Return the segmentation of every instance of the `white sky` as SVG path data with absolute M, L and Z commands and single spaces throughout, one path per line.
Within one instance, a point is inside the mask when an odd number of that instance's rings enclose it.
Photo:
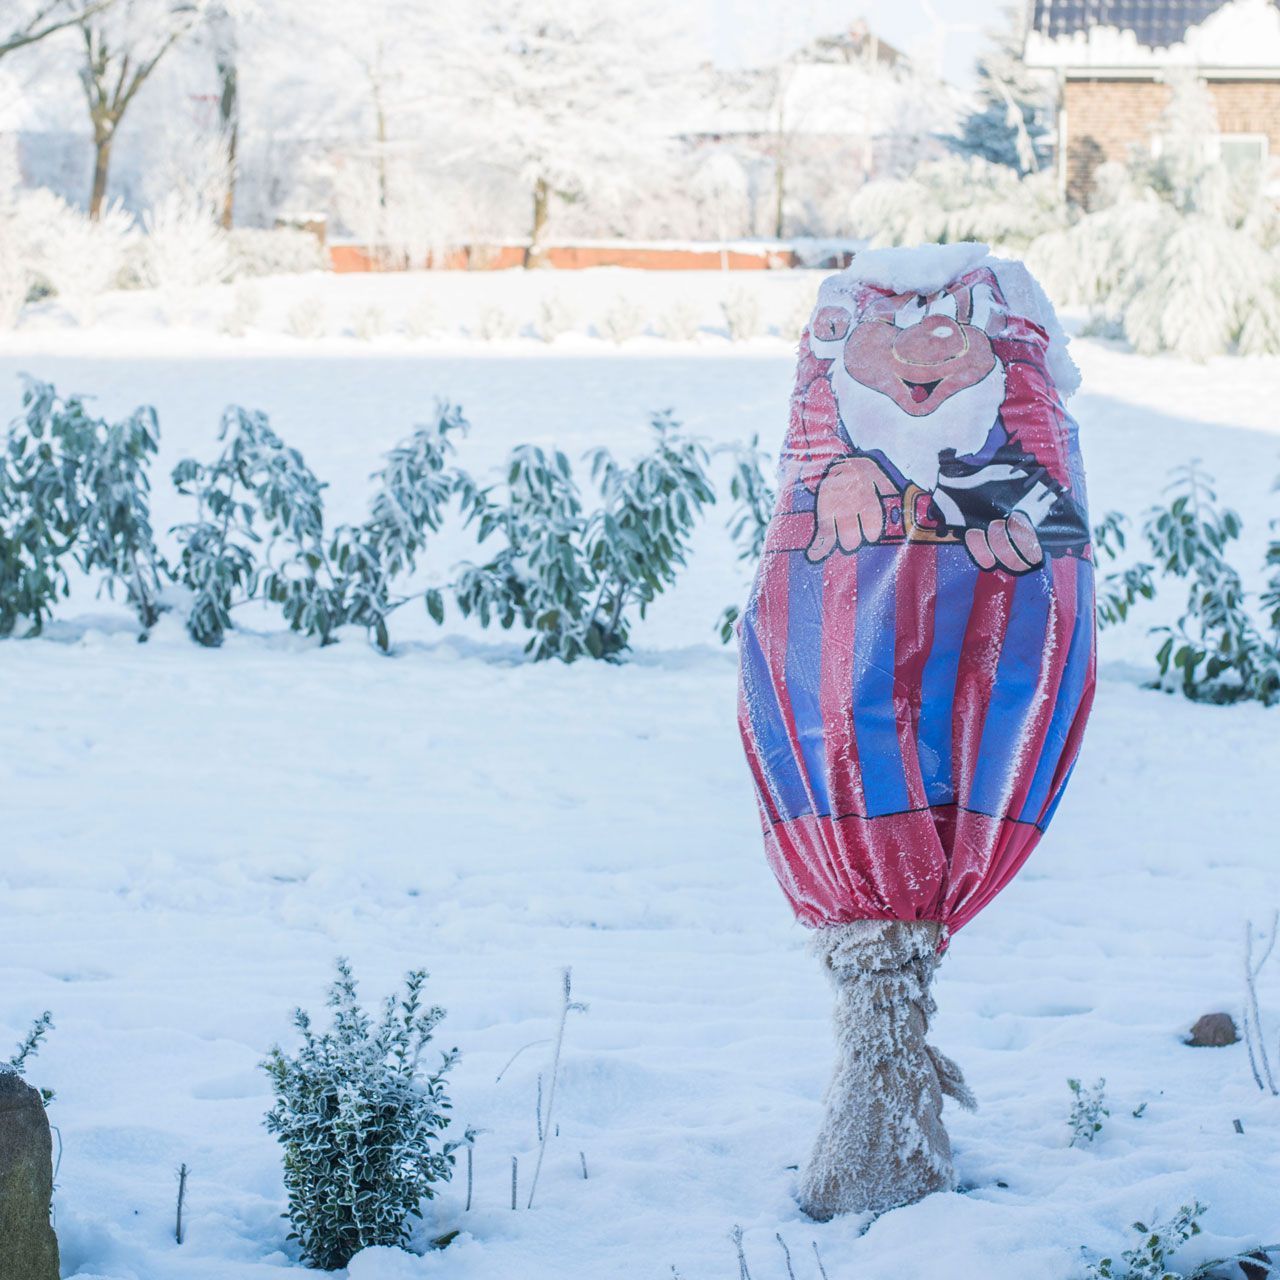
M 973 60 L 984 44 L 984 29 L 1000 26 L 1008 0 L 696 0 L 704 15 L 715 60 L 731 64 L 748 64 L 803 43 L 812 36 L 843 30 L 860 16 L 878 34 L 916 59 L 922 66 L 934 68 L 953 84 L 967 88 L 973 84 Z

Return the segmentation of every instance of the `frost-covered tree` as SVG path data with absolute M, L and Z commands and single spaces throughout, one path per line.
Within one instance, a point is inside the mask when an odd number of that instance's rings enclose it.
M 113 145 L 126 112 L 166 54 L 190 31 L 200 18 L 206 0 L 118 0 L 106 9 L 100 9 L 94 0 L 72 0 L 78 7 L 78 24 L 82 47 L 80 78 L 88 106 L 95 157 L 89 204 L 89 217 L 97 219 L 105 203 Z
M 867 237 L 874 246 L 910 244 L 922 241 L 945 243 L 975 239 L 1018 252 L 1040 236 L 1064 225 L 1067 217 L 1051 173 L 1034 174 L 1023 178 L 1007 166 L 976 157 L 954 156 L 920 165 L 908 178 L 870 181 L 858 190 L 849 205 L 848 228 L 852 234 Z
M 582 200 L 603 176 L 611 183 L 642 183 L 669 144 L 664 124 L 677 107 L 674 97 L 683 56 L 673 26 L 641 7 L 600 3 L 596 0 L 478 0 L 465 8 L 466 35 L 458 41 L 450 82 L 455 111 L 465 107 L 477 156 L 515 172 L 527 195 L 529 211 L 527 265 L 537 265 L 554 200 Z
M 1068 228 L 1047 233 L 1037 240 L 1027 255 L 1050 293 L 1063 302 L 1093 306 L 1100 321 L 1117 324 L 1141 354 L 1171 351 L 1199 361 L 1221 353 L 1261 354 L 1280 351 L 1280 213 L 1266 196 L 1257 173 L 1232 173 L 1215 159 L 1217 122 L 1206 87 L 1192 76 L 1172 81 L 1170 103 L 1159 121 L 1149 150 L 1136 150 L 1127 166 L 1100 169 L 1093 209 Z
M 1003 26 L 988 32 L 991 47 L 977 59 L 977 106 L 962 119 L 959 135 L 948 140 L 954 151 L 1013 168 L 1020 175 L 1044 169 L 1051 155 L 1049 138 L 1052 107 L 1051 87 L 1040 74 L 1026 67 L 1022 59 L 1026 15 L 1024 6 L 1005 8 Z
M 418 969 L 407 974 L 404 995 L 387 997 L 377 1017 L 362 1009 L 349 963 L 342 958 L 327 1003 L 333 1014 L 331 1029 L 318 1033 L 309 1015 L 299 1008 L 293 1020 L 303 1042 L 295 1054 L 275 1047 L 264 1064 L 277 1098 L 264 1123 L 282 1145 L 291 1234 L 309 1265 L 331 1270 L 344 1267 L 357 1252 L 368 1247 L 405 1245 L 421 1207 L 451 1175 L 457 1143 L 443 1139 L 451 1108 L 444 1079 L 458 1058 L 456 1049 L 444 1053 L 437 1069 L 429 1073 L 420 1062 L 445 1011 L 422 1002 L 427 973 Z
M 91 4 L 82 4 L 75 0 L 40 0 L 36 3 L 30 3 L 25 0 L 7 0 L 0 15 L 0 58 L 38 43 L 59 32 L 80 24 L 86 19 L 108 8 L 118 0 L 98 0 Z

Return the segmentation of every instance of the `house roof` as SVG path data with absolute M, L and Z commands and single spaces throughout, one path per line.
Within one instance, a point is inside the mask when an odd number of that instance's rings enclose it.
M 1139 72 L 1179 66 L 1229 71 L 1251 69 L 1280 73 L 1280 0 L 1032 0 L 1024 56 L 1028 66 L 1083 70 L 1104 68 Z
M 1094 27 L 1104 27 L 1133 32 L 1137 44 L 1153 49 L 1166 48 L 1184 41 L 1190 28 L 1198 26 L 1230 0 L 1033 0 L 1031 29 L 1050 39 L 1069 37 L 1076 32 L 1087 32 Z

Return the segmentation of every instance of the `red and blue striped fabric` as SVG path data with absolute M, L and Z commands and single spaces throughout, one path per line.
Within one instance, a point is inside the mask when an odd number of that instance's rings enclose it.
M 798 918 L 813 927 L 862 919 L 937 920 L 953 932 L 989 903 L 1020 868 L 1052 818 L 1075 763 L 1093 694 L 1095 674 L 1094 586 L 1076 431 L 1045 368 L 1045 332 L 1024 317 L 1004 317 L 993 343 L 1006 370 L 1014 356 L 1036 375 L 1011 377 L 984 457 L 1014 458 L 1028 419 L 1053 436 L 1068 465 L 1050 498 L 1071 507 L 1084 539 L 1054 541 L 1043 525 L 1044 559 L 1026 572 L 982 567 L 958 530 L 924 540 L 892 537 L 888 517 L 881 537 L 850 552 L 838 549 L 817 562 L 808 555 L 821 477 L 840 459 L 870 455 L 899 488 L 907 487 L 888 453 L 860 450 L 858 422 L 844 423 L 829 381 L 833 359 L 815 359 L 806 330 L 782 469 L 783 485 L 752 595 L 740 625 L 740 729 L 756 788 L 769 861 Z M 929 428 L 929 417 L 904 418 L 904 430 Z M 873 299 L 898 299 L 886 289 L 862 291 Z

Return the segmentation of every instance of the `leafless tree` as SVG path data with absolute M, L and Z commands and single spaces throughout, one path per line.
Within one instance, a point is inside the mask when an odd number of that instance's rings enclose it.
M 5 0 L 0 7 L 0 31 L 8 31 L 7 35 L 0 36 L 0 57 L 34 44 L 58 32 L 82 23 L 86 17 L 103 11 L 114 4 L 116 0 L 99 0 L 89 5 L 77 5 L 74 0 L 43 0 L 33 9 L 17 0 Z
M 200 0 L 116 0 L 106 11 L 96 7 L 92 0 L 79 0 L 78 8 L 84 58 L 79 72 L 89 108 L 95 157 L 88 216 L 97 220 L 105 200 L 113 145 L 126 111 L 165 55 L 197 23 L 204 6 Z

